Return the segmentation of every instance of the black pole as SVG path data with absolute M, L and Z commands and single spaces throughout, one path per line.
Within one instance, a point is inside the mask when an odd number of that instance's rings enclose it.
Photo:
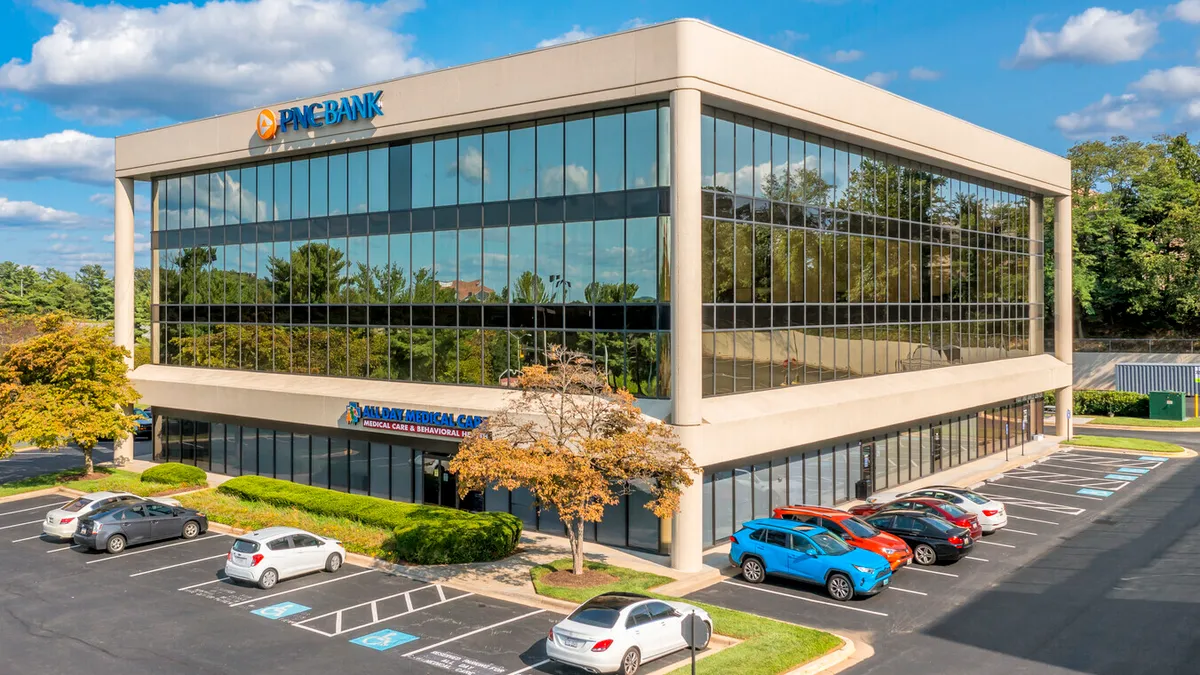
M 691 638 L 690 642 L 691 648 L 691 671 L 692 675 L 695 675 L 696 669 L 696 622 L 695 611 L 693 608 L 691 615 Z

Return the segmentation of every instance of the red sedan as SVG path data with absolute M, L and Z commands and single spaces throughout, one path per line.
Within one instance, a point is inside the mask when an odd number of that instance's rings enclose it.
M 943 518 L 957 526 L 968 529 L 972 537 L 977 539 L 982 536 L 982 528 L 978 521 L 978 517 L 950 503 L 943 500 L 921 497 L 917 498 L 912 497 L 879 504 L 868 503 L 849 508 L 850 513 L 862 517 L 889 510 L 911 510 L 918 511 Z

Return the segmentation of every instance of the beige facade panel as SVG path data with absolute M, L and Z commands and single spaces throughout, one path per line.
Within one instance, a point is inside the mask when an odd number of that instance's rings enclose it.
M 703 399 L 705 425 L 701 445 L 692 449 L 693 458 L 702 466 L 735 461 L 796 447 L 948 414 L 955 411 L 975 409 L 1071 384 L 1071 367 L 1046 354 L 1023 358 L 757 392 Z
M 301 132 L 291 131 L 265 143 L 255 133 L 256 110 L 249 110 L 117 138 L 117 177 L 149 178 L 157 174 L 266 157 L 271 154 L 317 148 L 338 143 L 388 140 L 442 130 L 531 118 L 547 113 L 664 97 L 673 89 L 698 88 L 709 103 L 758 115 L 773 114 L 779 123 L 807 123 L 835 136 L 1049 194 L 1064 194 L 1070 189 L 1069 161 L 774 49 L 695 20 L 679 20 L 576 43 L 408 77 L 328 95 L 315 95 L 296 102 L 300 104 L 382 90 L 383 117 Z M 293 105 L 263 103 L 274 110 Z

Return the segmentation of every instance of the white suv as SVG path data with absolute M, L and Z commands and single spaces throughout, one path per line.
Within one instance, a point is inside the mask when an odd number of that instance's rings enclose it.
M 338 541 L 322 537 L 296 528 L 286 527 L 270 527 L 239 536 L 234 542 L 227 558 L 225 573 L 231 580 L 251 582 L 264 589 L 272 588 L 279 580 L 317 571 L 336 572 L 345 560 L 346 552 Z

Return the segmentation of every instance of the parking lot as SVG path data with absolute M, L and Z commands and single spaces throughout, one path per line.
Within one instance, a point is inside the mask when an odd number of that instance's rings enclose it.
M 1120 509 L 1127 491 L 1149 482 L 1171 462 L 1187 461 L 1070 449 L 1060 451 L 1036 463 L 1007 472 L 976 488 L 982 495 L 1004 502 L 1010 519 L 1007 528 L 978 540 L 968 557 L 953 564 L 928 567 L 910 565 L 895 573 L 890 588 L 876 596 L 840 603 L 829 598 L 823 588 L 773 577 L 759 585 L 748 584 L 739 575 L 688 596 L 694 599 L 811 626 L 878 637 L 915 631 L 976 593 L 1060 544 L 1071 532 L 1108 513 Z
M 190 541 L 174 540 L 134 547 L 119 555 L 81 550 L 67 542 L 50 542 L 38 536 L 45 512 L 67 501 L 61 497 L 36 497 L 0 504 L 0 655 L 20 673 L 71 672 L 82 667 L 97 673 L 359 672 L 454 673 L 469 675 L 567 672 L 545 660 L 543 642 L 549 628 L 563 617 L 552 612 L 498 600 L 436 584 L 426 584 L 376 570 L 344 565 L 336 574 L 320 573 L 282 581 L 269 591 L 231 583 L 221 571 L 233 537 L 212 532 Z

